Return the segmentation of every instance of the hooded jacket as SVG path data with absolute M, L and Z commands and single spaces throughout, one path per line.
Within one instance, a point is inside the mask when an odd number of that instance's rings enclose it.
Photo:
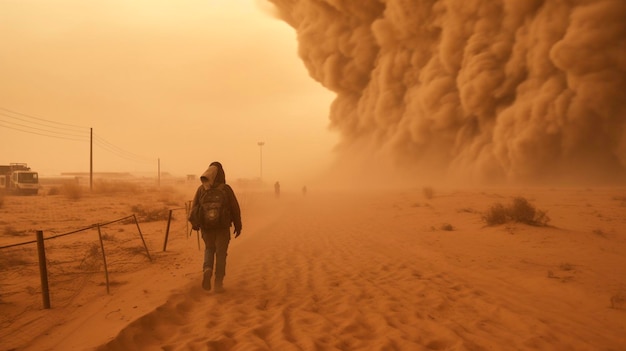
M 192 209 L 194 209 L 198 206 L 201 195 L 210 188 L 214 188 L 223 185 L 228 201 L 230 219 L 228 219 L 229 227 L 231 223 L 234 225 L 235 231 L 241 232 L 242 226 L 240 208 L 236 197 L 232 188 L 226 183 L 224 170 L 219 162 L 213 162 L 201 176 L 200 179 L 202 183 L 198 188 L 195 194 L 192 204 Z

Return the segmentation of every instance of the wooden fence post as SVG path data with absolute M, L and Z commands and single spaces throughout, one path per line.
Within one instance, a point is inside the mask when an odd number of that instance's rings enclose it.
M 45 248 L 43 236 L 43 231 L 39 230 L 36 233 L 37 245 L 39 264 L 43 302 L 43 306 L 46 310 L 51 308 L 50 303 L 49 289 L 48 280 L 47 265 L 46 261 Z

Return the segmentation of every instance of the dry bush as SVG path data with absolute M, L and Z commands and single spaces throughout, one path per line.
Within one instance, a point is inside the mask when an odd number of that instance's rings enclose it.
M 67 198 L 71 200 L 76 200 L 74 201 L 81 199 L 83 195 L 83 190 L 78 184 L 74 183 L 66 183 L 62 185 L 62 192 Z
M 131 211 L 135 214 L 140 221 L 144 222 L 148 222 L 164 220 L 168 220 L 169 216 L 169 209 L 165 208 L 158 208 L 148 209 L 141 205 L 135 205 L 131 207 Z
M 483 220 L 489 225 L 496 225 L 503 224 L 509 221 L 523 223 L 536 226 L 546 226 L 550 220 L 545 211 L 538 210 L 523 197 L 516 197 L 509 206 L 505 206 L 499 203 L 494 204 L 483 216 Z
M 115 241 L 116 239 L 116 237 L 112 234 L 104 233 L 100 234 L 103 241 Z M 127 221 L 129 223 L 124 223 L 127 224 L 134 224 L 134 219 L 129 219 L 131 220 Z
M 513 221 L 534 225 L 546 225 L 548 220 L 545 212 L 538 210 L 528 202 L 528 200 L 522 197 L 515 197 L 510 209 L 510 215 Z
M 132 247 L 128 247 L 124 248 L 125 253 L 132 256 L 137 255 L 146 256 L 147 258 L 145 247 L 141 246 L 136 246 Z
M 180 206 L 181 203 L 184 202 L 185 196 L 178 191 L 173 187 L 169 186 L 165 186 L 158 189 L 158 201 L 163 203 L 168 206 Z
M 622 291 L 620 291 L 610 297 L 611 307 L 611 308 L 616 309 L 625 309 L 626 307 L 626 292 Z
M 424 187 L 422 190 L 424 197 L 428 199 L 432 199 L 434 196 L 434 191 L 432 187 Z
M 50 196 L 57 195 L 61 194 L 61 190 L 57 186 L 53 186 L 55 187 L 52 187 L 48 190 L 47 195 L 52 195 Z
M 593 230 L 592 233 L 594 234 L 602 237 L 606 237 L 607 235 L 604 231 L 600 229 L 595 229 L 597 230 Z
M 453 231 L 454 229 L 454 228 L 451 224 L 447 223 L 445 224 L 443 224 L 440 228 L 441 230 L 448 231 Z
M 564 283 L 570 282 L 570 281 L 574 280 L 574 276 L 570 275 L 566 275 L 562 276 L 560 275 L 556 275 L 552 270 L 548 270 L 547 273 L 547 277 L 550 279 L 555 279 L 560 281 Z
M 496 203 L 491 207 L 483 217 L 483 220 L 489 225 L 497 225 L 506 223 L 508 220 L 508 210 L 500 203 Z
M 102 257 L 100 245 L 97 243 L 91 243 L 88 247 L 86 251 L 85 255 L 80 262 L 79 267 L 82 271 L 96 271 L 100 268 Z

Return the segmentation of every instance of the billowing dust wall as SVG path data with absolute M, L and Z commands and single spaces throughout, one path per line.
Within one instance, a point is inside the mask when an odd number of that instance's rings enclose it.
M 394 167 L 415 173 L 478 180 L 528 181 L 563 177 L 597 179 L 614 179 L 622 175 L 626 160 L 626 0 L 268 0 L 276 5 L 277 16 L 296 29 L 300 56 L 314 79 L 337 94 L 331 108 L 331 127 L 339 130 L 342 140 L 339 150 L 351 158 L 360 154 L 363 161 L 390 160 Z

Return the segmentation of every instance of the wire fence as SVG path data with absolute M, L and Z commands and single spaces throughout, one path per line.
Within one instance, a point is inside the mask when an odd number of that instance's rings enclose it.
M 148 247 L 160 247 L 159 243 L 162 239 L 164 252 L 170 232 L 177 233 L 189 233 L 186 217 L 177 219 L 173 215 L 174 211 L 187 210 L 187 206 L 170 209 L 164 236 L 150 235 L 147 242 L 135 214 L 102 223 L 95 224 L 60 234 L 48 235 L 42 231 L 38 231 L 39 240 L 35 239 L 0 247 L 0 338 L 3 348 L 11 349 L 25 343 L 28 335 L 37 335 L 36 330 L 45 324 L 39 319 L 44 318 L 54 318 L 49 314 L 42 314 L 42 310 L 66 307 L 73 304 L 80 306 L 96 296 L 101 296 L 105 290 L 107 294 L 117 286 L 124 284 L 123 277 L 128 273 L 139 271 L 153 260 Z M 189 240 L 189 234 L 179 235 L 175 238 L 185 237 Z
M 34 197 L 20 202 L 21 198 L 12 199 L 11 211 L 26 215 L 13 217 L 15 222 L 1 222 L 5 228 L 4 236 L 23 237 L 20 243 L 0 246 L 0 350 L 19 349 L 30 342 L 33 336 L 42 334 L 54 326 L 69 322 L 71 318 L 66 311 L 80 306 L 87 305 L 94 299 L 103 297 L 135 279 L 133 274 L 155 262 L 161 264 L 182 252 L 187 255 L 189 250 L 204 250 L 199 233 L 193 232 L 187 219 L 192 201 L 185 201 L 183 206 L 178 206 L 182 201 L 170 201 L 170 196 L 160 195 L 159 200 L 169 202 L 169 209 L 156 206 L 136 205 L 137 201 L 148 204 L 149 198 L 143 199 L 141 193 L 136 200 L 127 201 L 128 197 L 120 199 L 112 197 L 88 197 L 83 200 L 82 210 L 101 223 L 84 226 L 84 217 L 77 215 L 73 203 L 54 198 Z M 42 233 L 42 241 L 44 246 L 48 301 L 50 308 L 46 308 L 38 248 L 34 225 L 46 228 Z M 250 194 L 244 191 L 239 198 L 239 204 L 244 210 L 248 205 Z M 124 217 L 122 212 L 115 212 L 123 201 L 133 215 Z M 100 214 L 116 213 L 121 217 L 107 222 Z

